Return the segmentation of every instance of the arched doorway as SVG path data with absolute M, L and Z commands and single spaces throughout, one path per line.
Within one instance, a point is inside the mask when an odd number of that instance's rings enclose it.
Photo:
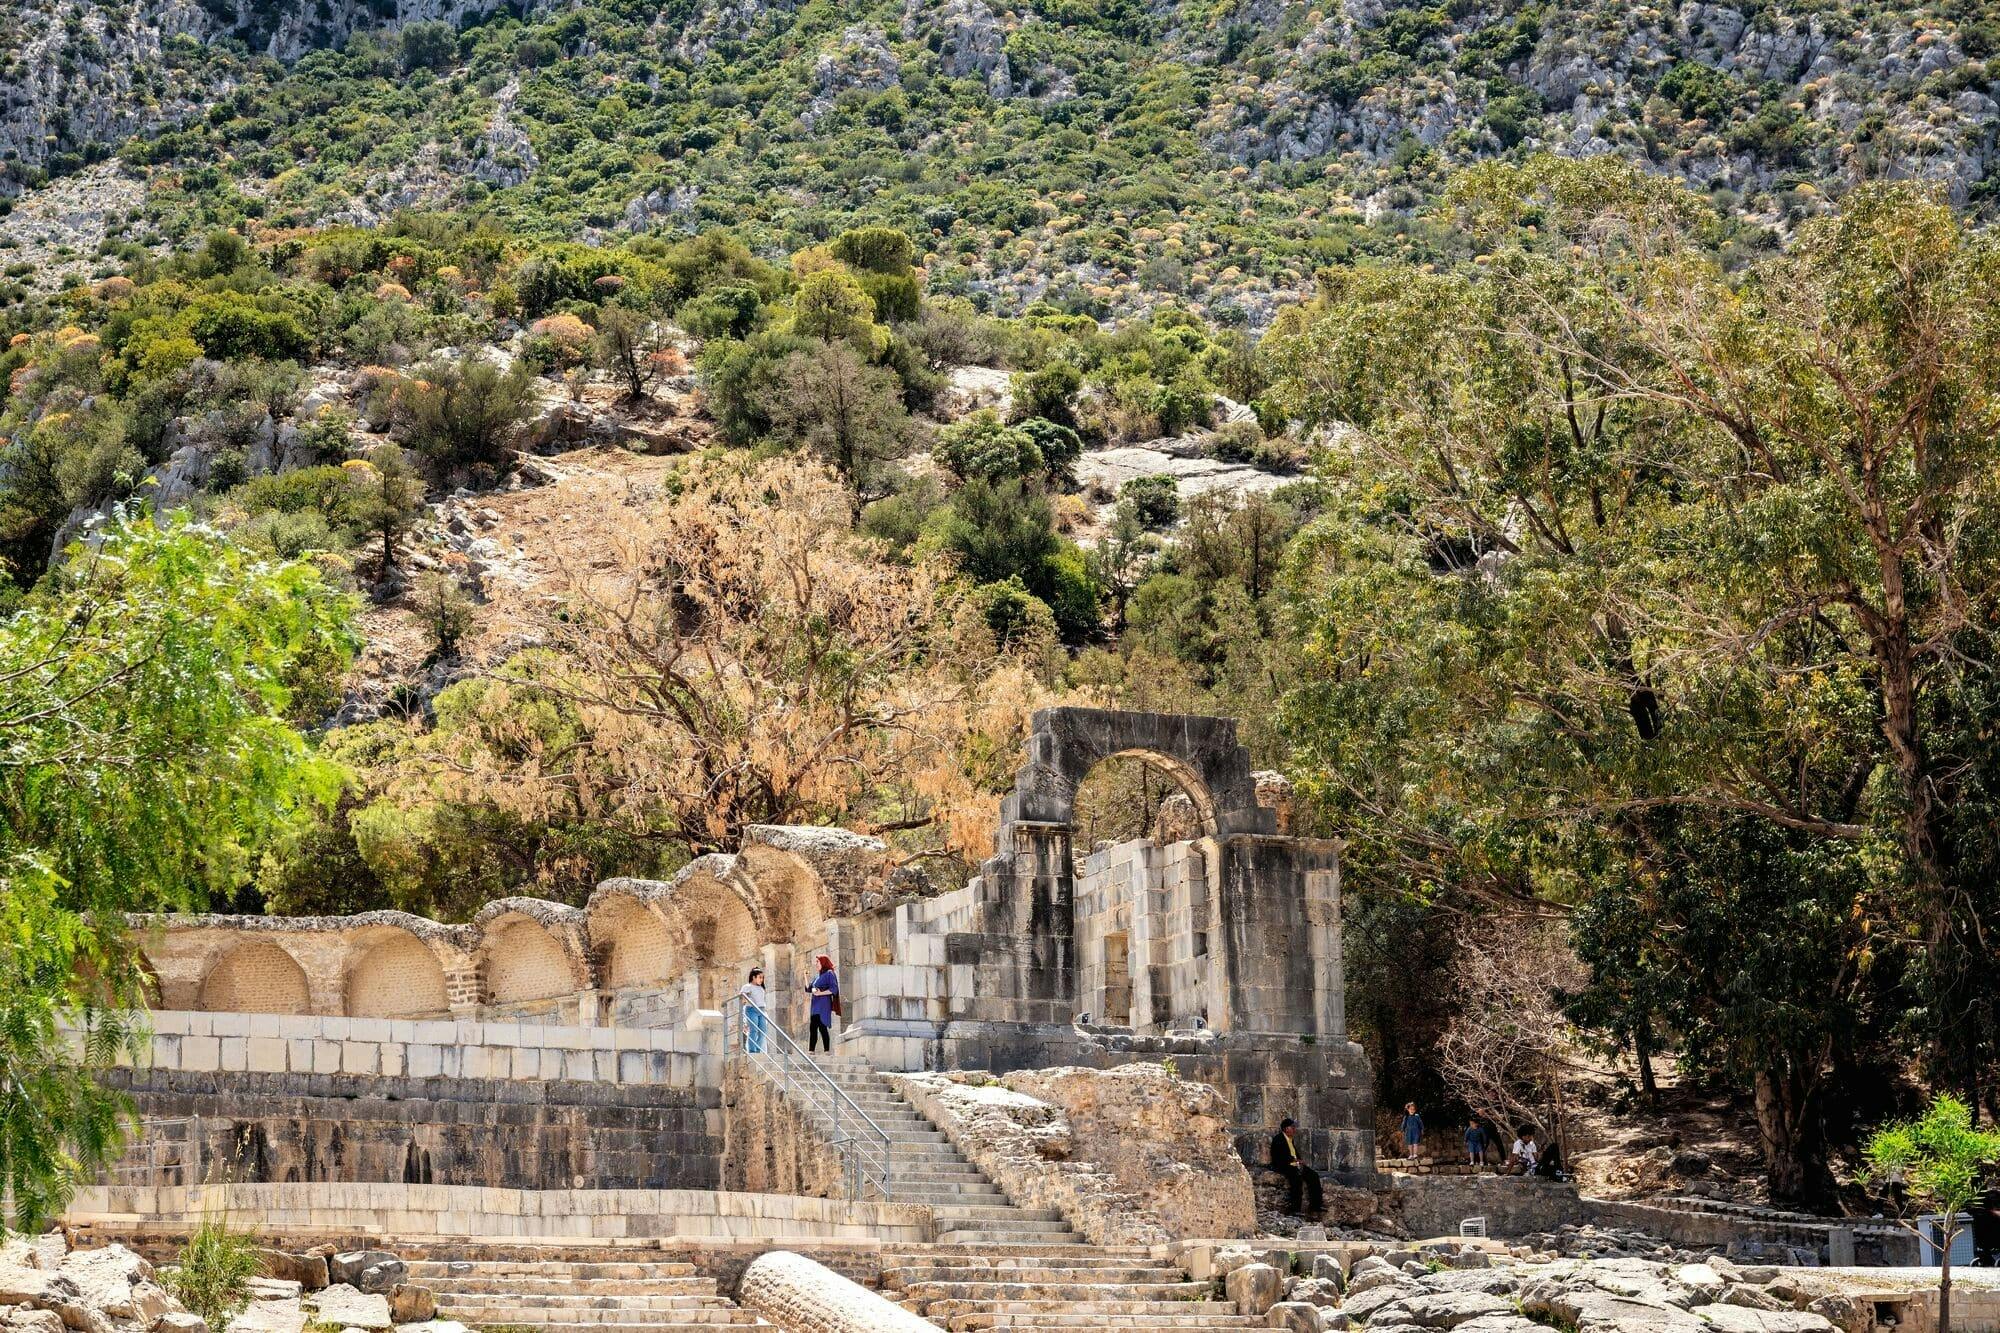
M 1225 839 L 1276 832 L 1275 816 L 1258 805 L 1248 753 L 1237 740 L 1234 721 L 1226 718 L 1063 707 L 1041 710 L 1033 718 L 1025 762 L 1003 807 L 998 856 L 983 870 L 982 932 L 1028 941 L 1007 971 L 983 980 L 984 991 L 1034 1022 L 1084 1014 L 1145 1030 L 1197 1019 L 1216 1009 L 1228 978 L 1218 978 L 1209 948 L 1220 912 L 1210 888 L 1217 878 L 1206 858 Z M 1151 832 L 1099 848 L 1081 840 L 1101 832 L 1138 832 L 1149 819 L 1158 831 L 1157 814 L 1148 811 L 1157 776 L 1179 787 L 1200 836 L 1159 843 Z M 1117 760 L 1103 780 L 1107 799 L 1094 795 L 1093 772 Z M 1139 794 L 1124 801 L 1126 828 L 1116 824 L 1121 789 Z
M 1097 1025 L 1138 1030 L 1157 1028 L 1186 1008 L 1197 1018 L 1202 1005 L 1197 994 L 1206 959 L 1206 931 L 1197 928 L 1206 910 L 1206 858 L 1192 842 L 1213 825 L 1208 793 L 1190 785 L 1187 767 L 1150 753 L 1128 751 L 1101 759 L 1078 782 L 1073 802 L 1070 844 L 1078 1008 Z M 1192 955 L 1165 947 L 1176 936 L 1197 942 Z M 1160 903 L 1154 885 L 1171 884 L 1167 903 Z

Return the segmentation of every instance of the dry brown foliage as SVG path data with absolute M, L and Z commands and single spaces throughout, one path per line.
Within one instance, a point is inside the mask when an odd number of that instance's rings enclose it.
M 835 822 L 902 835 L 905 854 L 978 857 L 988 850 L 1001 791 L 1009 785 L 1032 709 L 1054 701 L 1028 656 L 999 654 L 982 622 L 964 615 L 942 572 L 894 564 L 852 530 L 850 496 L 826 468 L 790 457 L 755 463 L 727 460 L 693 462 L 679 474 L 674 492 L 585 565 L 565 564 L 534 626 L 541 645 L 494 669 L 480 728 L 443 737 L 420 761 L 434 790 L 450 799 L 490 803 L 526 819 L 603 819 L 697 853 L 732 849 L 747 823 Z M 572 725 L 550 726 L 552 704 Z

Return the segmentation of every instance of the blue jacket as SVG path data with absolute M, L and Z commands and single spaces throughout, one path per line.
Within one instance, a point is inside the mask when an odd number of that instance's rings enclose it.
M 1403 1132 L 1406 1142 L 1415 1143 L 1421 1140 L 1423 1133 L 1423 1122 L 1420 1114 L 1413 1114 L 1406 1115 L 1402 1123 Z
M 811 1016 L 830 1024 L 833 1012 L 833 999 L 839 992 L 838 980 L 835 971 L 828 969 L 820 973 L 812 984 L 812 990 L 828 992 L 812 996 L 810 1010 Z

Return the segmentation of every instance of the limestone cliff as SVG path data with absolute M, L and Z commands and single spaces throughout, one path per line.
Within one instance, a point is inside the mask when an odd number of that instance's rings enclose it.
M 250 53 L 291 62 L 313 50 L 341 45 L 357 32 L 435 20 L 458 26 L 508 9 L 538 15 L 569 6 L 574 0 L 169 0 L 136 0 L 124 5 L 103 5 L 77 0 L 0 0 L 0 124 L 0 163 L 19 163 L 12 171 L 0 165 L 0 192 L 15 193 L 41 170 L 67 168 L 108 153 L 127 138 L 183 122 L 235 86 L 235 61 L 216 53 L 224 44 L 238 43 Z

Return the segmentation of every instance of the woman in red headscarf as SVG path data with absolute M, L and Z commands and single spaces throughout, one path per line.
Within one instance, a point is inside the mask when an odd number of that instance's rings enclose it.
M 831 1053 L 831 1020 L 840 1010 L 838 977 L 829 956 L 823 954 L 816 957 L 818 974 L 811 987 L 809 1050 L 820 1049 L 823 1041 L 826 1052 Z

